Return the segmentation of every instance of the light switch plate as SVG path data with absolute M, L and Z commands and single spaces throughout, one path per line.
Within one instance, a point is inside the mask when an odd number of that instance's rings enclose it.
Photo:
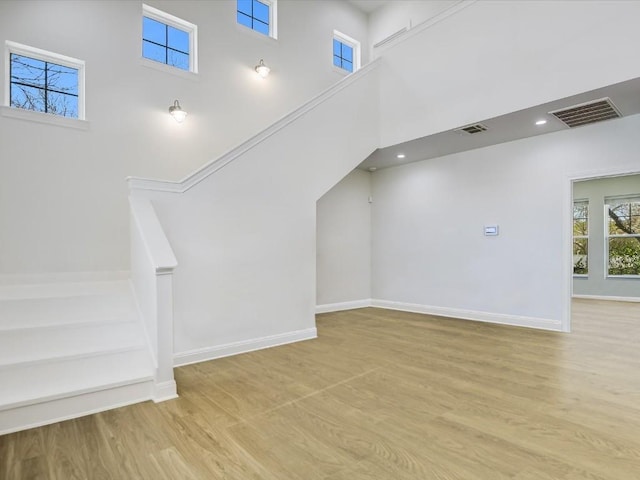
M 485 225 L 484 228 L 484 235 L 487 236 L 495 236 L 499 235 L 499 226 L 497 225 Z

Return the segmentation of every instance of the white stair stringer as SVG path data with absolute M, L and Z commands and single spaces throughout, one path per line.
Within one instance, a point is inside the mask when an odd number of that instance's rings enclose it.
M 96 282 L 0 288 L 0 435 L 152 399 L 157 386 L 154 382 L 155 367 L 128 281 Z

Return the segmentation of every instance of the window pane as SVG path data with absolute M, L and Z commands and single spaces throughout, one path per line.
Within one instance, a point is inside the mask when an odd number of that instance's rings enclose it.
M 63 66 L 51 63 L 47 63 L 47 89 L 70 94 L 77 95 L 78 93 L 78 70 L 73 68 Z
M 237 3 L 237 9 L 238 11 L 243 13 L 248 16 L 251 16 L 252 12 L 252 0 L 238 0 Z
M 342 57 L 346 60 L 352 63 L 353 61 L 353 48 L 347 45 L 343 44 L 342 49 Z
M 345 60 L 343 60 L 342 64 L 342 68 L 350 72 L 353 72 L 353 65 L 352 63 Z
M 268 24 L 263 23 L 257 20 L 254 20 L 253 25 L 253 29 L 268 36 L 269 34 L 269 28 Z
M 143 39 L 146 40 L 163 45 L 167 46 L 166 29 L 166 25 L 162 23 L 152 19 L 143 16 Z
M 586 218 L 588 214 L 588 202 L 584 201 L 579 201 L 581 202 L 574 202 L 574 208 L 573 212 L 574 218 Z
M 168 59 L 167 64 L 185 70 L 189 71 L 189 56 L 183 53 L 174 51 L 172 50 L 168 50 Z
M 574 202 L 573 209 L 573 235 L 588 235 L 588 202 L 581 201 L 579 202 Z
M 608 208 L 609 224 L 609 234 L 640 234 L 640 215 L 635 214 L 639 205 L 638 203 L 630 203 Z
M 188 54 L 189 52 L 189 36 L 188 32 L 183 31 L 173 27 L 169 26 L 168 29 L 168 47 L 182 52 Z
M 640 275 L 640 237 L 630 237 L 626 238 L 609 238 L 609 266 L 608 271 L 609 275 Z
M 340 57 L 341 55 L 341 44 L 338 40 L 334 39 L 333 42 L 333 54 L 336 56 Z
M 44 89 L 37 88 L 13 84 L 11 84 L 11 106 L 31 110 L 42 112 L 45 112 L 44 95 Z
M 573 244 L 573 274 L 588 274 L 588 239 L 584 238 L 580 238 L 576 239 L 574 237 Z
M 269 7 L 266 5 L 256 0 L 253 0 L 253 17 L 258 20 L 268 25 L 269 23 Z
M 47 101 L 47 112 L 63 116 L 77 118 L 78 116 L 78 97 L 76 96 L 53 92 L 48 92 Z
M 166 48 L 146 41 L 143 41 L 143 57 L 146 58 L 163 63 L 166 63 Z
M 237 21 L 238 23 L 247 27 L 252 28 L 252 21 L 251 17 L 246 15 L 239 12 L 237 14 Z
M 45 62 L 27 57 L 14 54 L 11 54 L 11 82 L 18 82 L 43 88 L 45 85 Z
M 333 57 L 333 64 L 338 67 L 342 67 L 342 63 L 341 58 L 335 55 Z
M 586 219 L 575 219 L 573 225 L 573 235 L 584 236 L 588 235 L 588 225 Z

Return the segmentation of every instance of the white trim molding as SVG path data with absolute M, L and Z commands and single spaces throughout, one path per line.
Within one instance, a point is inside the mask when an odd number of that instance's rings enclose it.
M 154 403 L 159 403 L 164 401 L 173 399 L 178 398 L 177 389 L 177 384 L 174 380 L 167 381 L 158 383 L 154 383 L 153 390 L 153 394 L 152 399 Z
M 23 109 L 18 107 L 0 106 L 0 114 L 4 117 L 27 121 L 57 126 L 61 127 L 72 128 L 85 131 L 90 129 L 90 123 L 86 120 L 81 120 L 76 118 L 66 117 L 59 115 Z
M 610 301 L 623 302 L 627 302 L 640 303 L 640 297 L 629 297 L 617 296 L 595 295 L 589 295 L 575 294 L 571 297 L 575 299 L 599 300 Z
M 374 59 L 378 57 L 383 51 L 409 39 L 423 31 L 434 26 L 440 22 L 477 2 L 479 0 L 460 0 L 455 3 L 436 15 L 414 26 L 410 22 L 406 27 L 383 39 L 371 47 Z
M 372 305 L 372 299 L 363 299 L 361 300 L 349 301 L 329 304 L 317 305 L 316 308 L 316 314 L 328 313 L 332 312 L 343 311 L 362 308 L 371 307 Z
M 317 338 L 317 329 L 315 327 L 307 329 L 300 330 L 258 338 L 246 340 L 192 350 L 184 352 L 179 352 L 174 354 L 174 366 L 177 367 L 211 360 L 286 344 Z
M 462 309 L 408 303 L 374 299 L 372 302 L 372 307 L 394 310 L 432 315 L 475 321 L 497 324 L 508 325 L 532 328 L 554 331 L 563 331 L 561 320 L 503 314 L 477 311 Z

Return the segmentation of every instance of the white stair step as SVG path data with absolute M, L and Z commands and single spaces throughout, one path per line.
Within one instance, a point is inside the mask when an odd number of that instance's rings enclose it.
M 90 392 L 23 406 L 0 411 L 0 436 L 11 433 L 54 423 L 132 404 L 150 400 L 154 390 L 153 381 L 147 380 Z
M 141 326 L 136 322 L 112 323 L 92 325 L 66 325 L 48 328 L 37 328 L 5 331 L 0 334 L 0 369 L 5 368 L 10 365 L 46 361 L 50 359 L 88 355 L 98 352 L 105 352 L 143 346 L 144 340 Z
M 101 281 L 74 283 L 54 283 L 11 285 L 0 285 L 0 300 L 38 298 L 65 297 L 88 295 L 101 295 L 118 294 L 129 295 L 131 290 L 130 284 L 128 280 L 119 280 L 115 281 Z
M 156 387 L 154 381 L 155 368 L 129 281 L 106 281 L 108 282 L 58 283 L 34 285 L 0 285 L 0 435 L 150 399 L 155 395 Z
M 32 298 L 20 298 L 0 300 L 0 331 L 15 329 L 39 327 L 51 325 L 76 324 L 114 320 L 120 321 L 127 320 L 134 321 L 137 317 L 136 305 L 131 295 L 127 292 L 123 293 L 90 294 L 78 296 L 66 297 Z
M 152 381 L 154 368 L 149 354 L 145 347 L 108 354 L 96 355 L 80 359 L 64 359 L 43 363 L 22 365 L 0 370 L 0 411 L 87 393 L 139 382 Z

